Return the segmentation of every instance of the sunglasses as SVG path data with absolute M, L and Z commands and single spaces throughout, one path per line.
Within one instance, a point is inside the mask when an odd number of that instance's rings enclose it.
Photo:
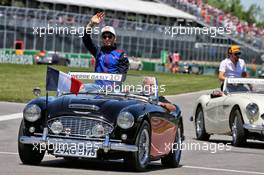
M 108 39 L 106 38 L 112 39 L 113 37 L 113 35 L 103 35 L 102 38 L 104 39 Z
M 239 51 L 238 53 L 234 53 L 235 56 L 240 56 L 241 54 Z

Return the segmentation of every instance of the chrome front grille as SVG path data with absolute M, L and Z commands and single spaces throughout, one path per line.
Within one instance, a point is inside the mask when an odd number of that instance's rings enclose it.
M 63 131 L 60 135 L 72 136 L 77 137 L 83 137 L 87 138 L 92 137 L 94 136 L 91 134 L 93 126 L 99 125 L 103 126 L 105 133 L 102 137 L 106 135 L 111 133 L 113 131 L 113 127 L 111 124 L 104 121 L 100 119 L 91 118 L 87 117 L 69 116 L 64 116 L 60 117 L 57 117 L 49 120 L 48 123 L 49 133 L 52 134 L 53 134 L 50 128 L 51 128 L 51 124 L 55 121 L 59 121 L 62 123 L 63 127 Z

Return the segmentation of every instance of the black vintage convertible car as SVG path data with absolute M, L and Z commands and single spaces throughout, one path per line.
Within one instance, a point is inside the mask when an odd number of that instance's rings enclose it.
M 126 81 L 118 84 L 121 88 L 112 90 L 99 88 L 96 84 L 87 83 L 79 93 L 78 95 L 60 92 L 57 96 L 41 97 L 34 99 L 27 104 L 23 112 L 23 119 L 20 127 L 18 139 L 18 150 L 21 161 L 25 164 L 35 165 L 41 163 L 45 153 L 51 154 L 57 157 L 63 157 L 67 160 L 92 158 L 97 159 L 123 159 L 126 164 L 134 171 L 141 171 L 145 170 L 150 161 L 161 159 L 162 165 L 169 167 L 178 167 L 181 157 L 181 146 L 183 139 L 183 125 L 180 108 L 176 105 L 176 111 L 170 112 L 166 109 L 158 105 L 157 89 L 153 92 L 155 88 L 147 88 L 152 89 L 150 94 L 145 93 L 145 88 L 139 87 L 144 84 L 143 77 L 134 76 L 126 76 Z M 113 75 L 105 74 L 95 75 L 95 73 L 71 73 L 79 79 L 106 80 Z M 34 89 L 36 93 L 39 94 L 39 90 Z

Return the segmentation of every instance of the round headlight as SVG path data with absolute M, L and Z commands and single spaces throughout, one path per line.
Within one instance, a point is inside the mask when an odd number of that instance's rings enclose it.
M 247 105 L 246 109 L 247 113 L 250 118 L 249 119 L 253 120 L 257 120 L 258 119 L 258 115 L 259 109 L 258 105 L 254 103 L 251 103 Z
M 99 137 L 104 136 L 105 132 L 104 127 L 101 125 L 97 125 L 93 127 L 92 130 L 92 136 L 97 137 Z
M 63 125 L 60 121 L 56 120 L 58 121 L 53 122 L 50 127 L 51 131 L 55 134 L 60 134 L 63 130 Z
M 41 110 L 39 106 L 34 104 L 32 105 L 30 105 L 26 106 L 26 107 L 23 112 L 23 115 L 26 120 L 30 122 L 34 122 L 38 120 L 41 116 Z
M 118 117 L 117 120 L 117 125 L 123 129 L 127 129 L 132 127 L 134 123 L 134 116 L 129 112 L 121 112 Z

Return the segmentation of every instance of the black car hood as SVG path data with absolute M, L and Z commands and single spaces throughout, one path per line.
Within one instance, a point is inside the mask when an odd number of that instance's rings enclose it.
M 121 110 L 131 105 L 142 103 L 144 103 L 137 100 L 130 100 L 119 98 L 114 98 L 94 97 L 83 95 L 77 95 L 79 96 L 71 95 L 64 95 L 66 96 L 59 97 L 50 102 L 49 103 L 49 109 L 48 107 L 50 118 L 66 115 L 81 116 L 98 116 L 102 117 L 112 123 L 114 123 L 115 122 L 118 115 Z

